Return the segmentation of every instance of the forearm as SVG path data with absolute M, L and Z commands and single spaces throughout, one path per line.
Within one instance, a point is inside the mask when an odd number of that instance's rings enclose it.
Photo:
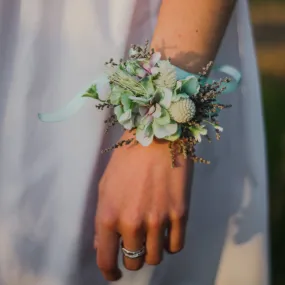
M 197 73 L 210 61 L 214 60 L 228 23 L 236 1 L 234 0 L 205 0 L 201 1 L 193 0 L 164 0 L 161 5 L 157 24 L 152 41 L 152 47 L 161 52 L 163 57 L 170 57 L 173 64 L 191 72 Z

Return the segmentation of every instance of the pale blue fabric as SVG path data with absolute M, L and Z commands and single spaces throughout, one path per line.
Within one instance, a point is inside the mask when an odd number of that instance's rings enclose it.
M 65 106 L 57 111 L 50 113 L 42 113 L 38 114 L 39 119 L 43 122 L 57 122 L 62 121 L 67 119 L 79 111 L 81 108 L 89 98 L 81 97 L 85 93 L 83 92 L 77 95 Z M 234 92 L 237 88 L 240 82 L 241 78 L 241 74 L 238 70 L 231 66 L 227 65 L 225 65 L 218 67 L 214 67 L 214 70 L 224 73 L 228 76 L 231 76 L 233 80 L 226 84 L 226 90 L 223 91 L 223 93 L 227 93 Z M 188 72 L 177 67 L 176 68 L 176 72 L 177 80 L 183 79 L 191 75 L 198 76 Z M 101 81 L 105 81 L 104 75 L 102 76 L 93 83 L 100 83 Z M 212 80 L 210 77 L 207 82 L 211 82 Z

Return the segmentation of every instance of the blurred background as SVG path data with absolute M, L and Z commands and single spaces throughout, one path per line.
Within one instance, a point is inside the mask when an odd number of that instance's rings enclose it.
M 257 55 L 260 69 L 263 94 L 263 105 L 266 128 L 269 178 L 270 214 L 271 242 L 272 274 L 272 285 L 285 285 L 285 0 L 250 0 L 252 19 L 256 43 Z

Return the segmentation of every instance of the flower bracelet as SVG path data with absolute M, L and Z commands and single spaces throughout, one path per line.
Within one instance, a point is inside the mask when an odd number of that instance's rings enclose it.
M 161 60 L 161 54 L 150 49 L 148 40 L 144 46 L 132 45 L 129 54 L 129 58 L 125 61 L 121 59 L 119 63 L 115 63 L 112 58 L 106 65 L 106 75 L 95 82 L 84 94 L 80 94 L 62 109 L 54 113 L 39 114 L 40 120 L 46 122 L 62 121 L 79 110 L 84 103 L 86 98 L 92 98 L 99 101 L 97 108 L 101 110 L 105 108 L 113 108 L 113 113 L 105 122 L 107 126 L 107 130 L 118 123 L 122 125 L 125 130 L 129 130 L 134 136 L 130 139 L 120 141 L 103 152 L 134 143 L 138 143 L 144 146 L 150 145 L 155 138 L 168 141 L 171 155 L 171 166 L 175 167 L 175 156 L 182 154 L 185 158 L 189 158 L 196 162 L 209 164 L 209 161 L 196 156 L 195 147 L 204 137 L 211 141 L 208 135 L 208 127 L 212 127 L 215 131 L 218 140 L 223 129 L 217 120 L 220 111 L 231 106 L 220 103 L 218 99 L 220 94 L 235 91 L 240 81 L 241 75 L 235 68 L 225 65 L 214 69 L 230 75 L 232 79 L 227 77 L 216 81 L 207 79 L 207 74 L 212 65 L 212 61 L 197 75 L 189 73 L 178 68 L 171 64 L 171 60 Z

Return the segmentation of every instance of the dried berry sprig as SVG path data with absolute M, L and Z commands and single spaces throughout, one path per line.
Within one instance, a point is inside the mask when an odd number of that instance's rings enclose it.
M 106 102 L 95 105 L 96 108 L 100 110 L 103 110 L 105 108 L 110 109 L 108 108 L 113 108 L 114 106 L 112 104 L 108 103 L 104 103 Z
M 130 145 L 131 143 L 135 141 L 135 138 L 129 138 L 131 139 L 123 140 L 122 140 L 118 142 L 112 146 L 101 151 L 101 153 L 105 153 L 111 151 L 115 149 L 126 145 Z
M 149 42 L 147 39 L 144 46 L 135 45 L 131 45 L 131 48 L 137 53 L 130 55 L 131 60 L 132 59 L 136 59 L 141 58 L 150 59 L 151 57 L 155 52 L 154 48 L 153 50 L 152 48 L 150 51 Z
M 110 62 L 105 62 L 106 67 L 107 66 L 110 66 L 115 67 L 113 66 L 118 66 L 118 64 L 114 62 L 114 59 L 112 58 L 108 61 Z
M 173 142 L 169 142 L 169 148 L 171 160 L 171 165 L 173 169 L 176 165 L 176 159 L 178 155 L 183 155 L 184 159 L 190 159 L 197 163 L 211 164 L 210 163 L 210 161 L 205 159 L 201 157 L 196 156 L 195 151 L 195 146 L 197 143 L 194 138 L 184 138 Z
M 190 158 L 196 163 L 210 164 L 210 161 L 208 160 L 206 160 L 200 157 L 198 157 L 195 155 L 191 157 Z
M 203 69 L 202 67 L 202 72 L 199 72 L 199 76 L 198 80 L 200 81 L 202 80 L 206 77 L 210 70 L 213 65 L 213 61 L 210 61 Z
M 105 123 L 110 123 L 114 121 L 115 119 L 116 121 L 116 115 L 112 114 L 114 115 L 110 115 L 104 122 Z
M 216 131 L 216 139 L 219 140 L 220 140 L 220 138 L 221 136 L 219 131 L 217 129 Z
M 108 133 L 109 130 L 118 123 L 118 121 L 116 117 L 116 115 L 112 115 L 104 121 L 105 125 L 106 123 L 107 125 L 105 132 L 106 133 Z

